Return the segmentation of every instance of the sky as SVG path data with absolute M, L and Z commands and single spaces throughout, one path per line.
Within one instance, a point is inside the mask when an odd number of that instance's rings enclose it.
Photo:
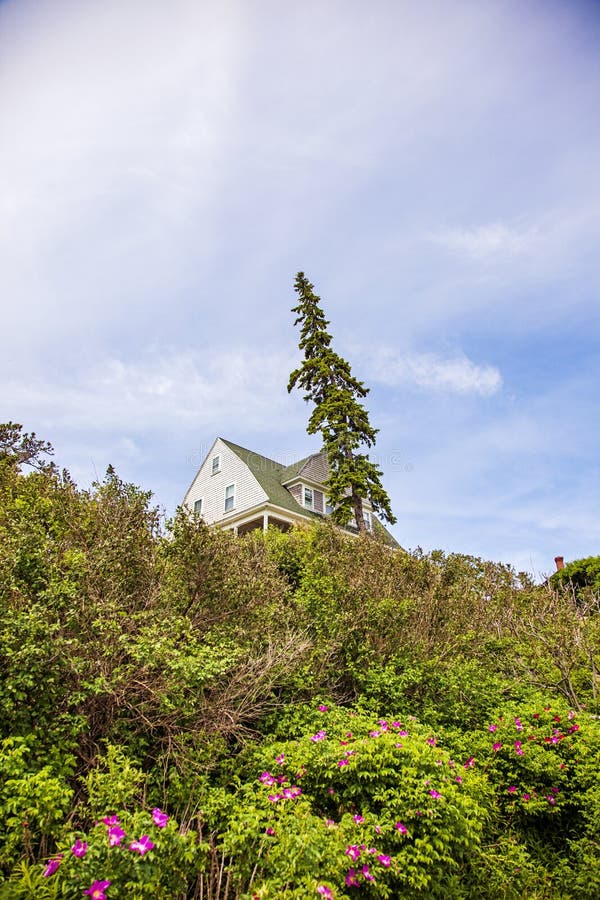
M 285 386 L 300 357 L 293 313 L 295 273 L 303 269 L 321 298 L 336 348 L 370 389 L 366 404 L 379 438 L 373 451 L 398 520 L 391 530 L 403 547 L 464 553 L 506 562 L 539 578 L 553 571 L 555 555 L 573 559 L 600 553 L 600 487 L 598 391 L 600 358 L 600 3 L 557 0 L 307 0 L 303 4 L 266 0 L 0 0 L 0 421 L 14 420 L 55 445 L 56 461 L 86 488 L 112 464 L 121 477 L 154 492 L 154 501 L 172 515 L 216 435 L 287 463 L 321 447 L 305 430 L 311 407 Z

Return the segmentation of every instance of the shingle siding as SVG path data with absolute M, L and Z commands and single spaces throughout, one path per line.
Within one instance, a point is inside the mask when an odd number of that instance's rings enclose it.
M 218 439 L 197 474 L 183 502 L 189 509 L 193 510 L 195 500 L 203 498 L 202 516 L 207 525 L 226 518 L 225 509 L 225 489 L 228 485 L 235 484 L 235 496 L 234 507 L 227 515 L 231 516 L 243 509 L 249 509 L 266 501 L 268 497 L 246 465 L 222 440 Z M 221 456 L 220 472 L 212 476 L 212 460 L 216 454 Z

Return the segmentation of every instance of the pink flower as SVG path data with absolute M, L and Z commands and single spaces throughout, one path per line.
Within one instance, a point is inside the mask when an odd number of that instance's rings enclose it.
M 113 847 L 119 845 L 125 836 L 125 831 L 118 826 L 117 825 L 109 827 L 108 832 L 109 846 Z
M 551 805 L 555 805 L 556 801 L 554 796 L 552 795 L 548 795 L 546 799 L 547 799 L 549 804 Z
M 285 755 L 286 754 L 282 753 L 275 758 L 276 763 L 280 765 L 284 763 L 285 759 Z
M 279 794 L 272 794 L 268 796 L 269 801 L 275 803 L 282 799 L 283 799 L 283 795 Z
M 273 836 L 275 833 L 275 829 L 272 827 L 267 827 L 265 831 L 266 834 L 270 836 Z
M 431 746 L 436 746 L 436 739 L 434 738 L 428 738 L 426 742 Z
M 400 742 L 397 742 L 395 745 L 396 748 L 402 748 L 403 746 L 404 745 Z
M 318 706 L 318 710 L 322 712 L 324 712 L 328 711 L 328 707 L 326 705 L 322 704 Z
M 511 785 L 507 790 L 508 790 L 508 793 L 512 794 L 516 793 L 517 789 L 515 785 Z
M 387 731 L 389 730 L 389 726 L 386 720 L 379 719 L 378 722 L 381 727 L 382 731 L 386 732 Z
M 154 808 L 152 811 L 152 818 L 155 825 L 159 828 L 164 828 L 168 822 L 169 816 L 161 811 L 159 808 Z
M 439 799 L 443 796 L 436 790 L 433 789 L 429 791 L 430 796 L 435 799 Z
M 378 861 L 380 862 L 383 867 L 389 868 L 391 864 L 391 860 L 390 856 L 382 854 L 381 854 L 377 856 Z
M 316 890 L 320 894 L 330 900 L 334 897 L 329 887 L 323 885 L 319 885 Z
M 349 763 L 348 759 L 342 759 L 337 762 L 338 767 L 340 767 L 347 766 Z
M 353 817 L 355 824 L 361 824 L 365 821 L 363 816 L 359 814 L 355 814 Z
M 354 861 L 352 862 L 357 862 L 360 857 L 361 853 L 360 848 L 356 845 L 348 845 L 344 854 L 347 855 Z
M 355 869 L 351 868 L 345 877 L 345 882 L 348 887 L 359 887 L 360 883 L 357 878 Z
M 311 736 L 310 740 L 314 742 L 318 742 L 323 740 L 326 739 L 326 731 L 324 730 L 319 730 L 315 735 Z
M 494 752 L 498 752 L 502 747 L 502 743 L 501 742 L 498 742 L 494 743 L 492 748 Z
M 71 848 L 72 852 L 75 856 L 79 858 L 83 858 L 87 851 L 88 847 L 87 842 L 77 839 L 75 843 Z
M 392 727 L 397 729 L 402 727 L 402 723 L 398 722 L 399 721 L 394 721 L 391 726 Z
M 105 891 L 107 890 L 111 883 L 109 880 L 104 880 L 100 881 L 96 881 L 91 885 L 89 889 L 85 890 L 84 894 L 89 896 L 94 900 L 106 900 L 106 895 Z
M 473 767 L 475 764 L 475 759 L 472 755 L 471 758 L 470 756 L 466 762 L 465 761 L 464 768 L 467 769 Z
M 62 861 L 63 855 L 64 854 L 60 854 L 55 857 L 49 860 L 43 873 L 43 877 L 49 877 L 55 873 L 59 867 Z
M 572 710 L 570 710 L 568 714 L 568 717 L 571 721 L 574 717 L 575 718 L 576 713 Z
M 119 825 L 121 820 L 115 815 L 111 816 L 103 817 L 102 822 L 108 826 Z
M 456 776 L 455 780 L 457 784 L 462 784 L 463 780 L 463 778 L 459 775 L 460 776 Z
M 497 725 L 493 724 L 491 724 L 488 729 L 489 732 L 495 732 L 497 729 Z
M 336 824 L 334 820 L 330 819 L 325 819 L 325 825 L 328 827 L 335 827 Z
M 153 849 L 155 845 L 150 839 L 148 835 L 143 835 L 138 841 L 134 841 L 130 843 L 129 848 L 130 851 L 137 852 L 142 856 L 143 856 L 149 851 Z
M 381 826 L 378 824 L 376 824 L 374 829 L 377 834 L 380 834 L 381 832 Z
M 259 776 L 259 781 L 266 785 L 271 785 L 275 783 L 275 779 L 270 772 L 266 771 Z
M 381 734 L 381 732 L 377 730 L 374 730 L 369 732 L 369 736 L 373 738 L 379 737 Z
M 334 795 L 335 792 L 333 787 L 328 787 L 328 792 L 330 795 Z
M 365 879 L 368 881 L 374 882 L 374 878 L 370 873 L 369 868 L 370 867 L 366 864 L 362 866 L 362 873 Z
M 516 728 L 518 731 L 522 731 L 523 727 L 523 726 L 519 718 L 517 716 L 514 721 L 515 721 L 515 724 Z
M 528 793 L 524 793 L 522 796 L 523 801 L 527 802 L 528 801 L 531 799 L 531 795 Z
M 395 827 L 401 834 L 405 835 L 409 832 L 408 831 L 407 827 L 401 822 L 396 822 Z

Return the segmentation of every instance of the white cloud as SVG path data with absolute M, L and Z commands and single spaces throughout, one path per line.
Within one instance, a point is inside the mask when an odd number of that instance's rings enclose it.
M 494 222 L 471 228 L 452 228 L 431 233 L 428 238 L 432 243 L 437 244 L 477 260 L 511 257 L 530 254 L 535 251 L 540 244 L 542 239 L 540 227 L 522 228 L 510 227 L 500 222 Z
M 381 348 L 360 355 L 367 358 L 368 379 L 389 386 L 413 385 L 426 390 L 459 394 L 475 394 L 486 396 L 494 394 L 502 387 L 502 375 L 496 367 L 489 365 L 478 365 L 464 355 L 443 358 L 433 353 L 400 352 L 387 348 Z
M 36 429 L 56 427 L 131 434 L 212 431 L 216 433 L 238 429 L 241 423 L 246 430 L 261 429 L 267 421 L 271 430 L 288 429 L 297 408 L 285 391 L 290 361 L 283 355 L 275 356 L 242 348 L 214 348 L 205 352 L 173 351 L 160 354 L 148 352 L 141 359 L 125 361 L 121 358 L 107 357 L 66 381 L 65 376 L 49 378 L 47 374 L 23 378 L 7 375 L 0 399 L 3 415 L 35 424 Z M 129 455 L 135 448 L 135 442 L 125 445 Z

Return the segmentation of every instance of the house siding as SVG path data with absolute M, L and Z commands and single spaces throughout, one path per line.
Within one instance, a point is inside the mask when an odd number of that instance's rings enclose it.
M 302 506 L 302 495 L 303 487 L 300 483 L 290 488 L 290 492 L 296 501 Z
M 232 518 L 244 510 L 252 508 L 268 500 L 267 495 L 247 466 L 224 442 L 218 439 L 199 470 L 184 500 L 184 505 L 193 510 L 195 500 L 203 498 L 202 517 L 207 524 L 211 524 Z M 235 497 L 234 508 L 225 514 L 225 487 L 235 483 Z M 218 454 L 221 458 L 220 472 L 212 476 L 212 458 Z
M 322 452 L 312 456 L 306 463 L 299 474 L 308 480 L 320 483 L 325 482 L 329 476 L 329 472 L 326 453 Z

